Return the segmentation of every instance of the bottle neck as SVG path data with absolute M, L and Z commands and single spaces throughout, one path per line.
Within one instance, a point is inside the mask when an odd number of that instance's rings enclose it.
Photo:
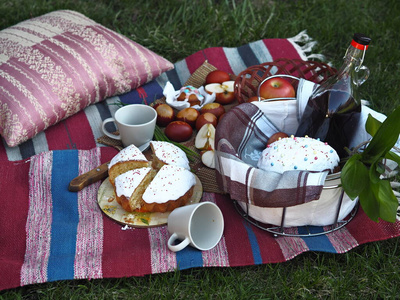
M 363 63 L 365 52 L 368 47 L 360 44 L 356 43 L 353 41 L 351 45 L 348 48 L 344 57 L 344 63 L 340 71 L 349 71 L 349 70 L 354 68 L 357 73 L 359 69 L 360 69 Z

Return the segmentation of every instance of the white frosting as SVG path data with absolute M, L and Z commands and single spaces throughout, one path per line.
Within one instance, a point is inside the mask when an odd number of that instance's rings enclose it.
M 332 170 L 338 165 L 340 158 L 334 149 L 326 143 L 320 141 L 309 137 L 292 137 L 280 139 L 267 146 L 262 153 L 257 166 L 261 169 L 268 171 L 274 171 L 280 173 L 291 170 L 298 170 L 317 171 Z
M 154 154 L 157 158 L 167 164 L 176 166 L 184 168 L 190 170 L 189 162 L 185 153 L 183 150 L 173 144 L 168 142 L 156 141 L 151 142 Z
M 108 166 L 109 169 L 114 165 L 120 162 L 133 161 L 147 161 L 146 157 L 143 154 L 134 144 L 131 145 L 121 150 L 118 154 L 113 157 Z
M 151 168 L 146 167 L 144 168 L 140 168 L 128 171 L 120 175 L 115 178 L 115 183 L 116 193 L 118 197 L 124 196 L 128 198 L 129 199 L 130 198 L 132 194 L 143 180 L 147 174 L 151 171 Z
M 150 203 L 165 203 L 171 200 L 176 200 L 180 197 L 184 195 L 191 187 L 195 185 L 196 181 L 194 174 L 187 169 L 171 165 L 164 165 L 159 171 L 144 193 L 142 197 L 145 202 Z

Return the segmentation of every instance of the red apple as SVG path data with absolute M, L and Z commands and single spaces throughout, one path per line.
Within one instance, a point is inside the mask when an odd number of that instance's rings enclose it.
M 216 93 L 216 97 L 215 102 L 219 103 L 224 105 L 232 103 L 235 99 L 234 86 L 234 81 L 226 81 L 221 84 L 217 83 L 215 83 L 207 84 L 205 87 L 205 91 L 210 94 Z
M 186 122 L 193 127 L 195 127 L 196 121 L 200 113 L 199 111 L 191 107 L 187 107 L 189 108 L 185 108 L 178 112 L 176 116 L 176 120 Z
M 295 91 L 293 86 L 286 80 L 280 77 L 276 77 L 269 79 L 262 84 L 259 92 L 261 97 L 266 98 L 264 99 L 283 98 L 290 98 L 295 97 Z
M 253 101 L 257 102 L 265 99 L 263 97 L 253 96 L 249 98 L 248 98 L 247 102 L 253 102 Z
M 157 113 L 157 120 L 156 122 L 158 126 L 164 127 L 166 126 L 175 119 L 175 116 L 173 108 L 167 104 L 158 104 L 155 109 Z
M 274 142 L 278 140 L 283 138 L 287 138 L 289 136 L 286 133 L 282 132 L 278 132 L 274 134 L 268 139 L 267 144 L 268 145 L 269 145 Z
M 221 104 L 216 102 L 211 102 L 213 103 L 208 103 L 203 106 L 200 111 L 200 113 L 204 113 L 208 112 L 213 114 L 218 118 L 223 114 L 225 113 L 225 109 Z
M 216 83 L 220 83 L 220 84 L 226 81 L 231 81 L 230 76 L 227 72 L 220 70 L 214 70 L 216 71 L 211 71 L 206 77 L 206 83 L 204 84 Z
M 169 123 L 165 129 L 165 135 L 171 140 L 177 142 L 182 142 L 186 141 L 190 139 L 193 133 L 193 129 L 192 128 L 188 123 L 181 121 L 174 121 L 170 123 Z
M 200 128 L 206 124 L 212 124 L 215 128 L 217 124 L 217 118 L 214 114 L 210 113 L 204 113 L 199 116 L 196 121 L 196 129 L 199 130 L 200 130 Z

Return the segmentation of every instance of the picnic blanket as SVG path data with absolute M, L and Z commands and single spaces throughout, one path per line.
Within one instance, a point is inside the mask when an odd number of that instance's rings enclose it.
M 292 39 L 264 39 L 235 48 L 215 47 L 202 50 L 175 64 L 175 69 L 165 73 L 155 80 L 131 92 L 94 105 L 50 128 L 18 147 L 10 148 L 3 142 L 0 146 L 0 162 L 2 208 L 0 212 L 0 290 L 31 284 L 61 280 L 111 278 L 146 275 L 196 267 L 229 267 L 284 262 L 306 251 L 318 251 L 334 253 L 343 253 L 364 243 L 392 238 L 400 236 L 400 223 L 371 222 L 361 209 L 350 223 L 338 231 L 314 237 L 275 237 L 269 233 L 253 226 L 241 217 L 235 209 L 229 195 L 214 193 L 205 190 L 201 201 L 212 201 L 221 208 L 225 222 L 225 231 L 220 243 L 213 249 L 201 252 L 190 247 L 176 253 L 169 251 L 167 247 L 168 232 L 166 226 L 141 229 L 126 228 L 107 217 L 97 205 L 97 192 L 100 182 L 94 184 L 77 193 L 68 191 L 68 185 L 71 179 L 109 160 L 117 153 L 116 149 L 96 142 L 103 135 L 100 129 L 102 120 L 113 115 L 118 107 L 114 104 L 119 101 L 130 103 L 150 103 L 162 96 L 163 87 L 168 80 L 178 89 L 205 60 L 220 69 L 236 74 L 249 66 L 284 57 L 294 59 L 300 58 L 305 59 L 310 58 L 309 37 L 304 32 Z M 296 232 L 303 232 L 304 228 L 292 228 Z

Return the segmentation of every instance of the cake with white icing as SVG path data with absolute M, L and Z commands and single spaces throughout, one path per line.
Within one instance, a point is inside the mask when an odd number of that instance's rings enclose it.
M 150 163 L 146 158 L 147 165 L 143 166 L 136 164 L 132 164 L 132 161 L 144 162 L 145 157 L 139 150 L 140 154 L 131 146 L 126 148 L 116 155 L 110 163 L 109 171 L 117 165 L 120 165 L 119 169 L 124 171 L 117 175 L 111 183 L 114 187 L 115 194 L 117 202 L 122 206 L 125 211 L 132 212 L 136 211 L 143 212 L 162 212 L 171 211 L 176 208 L 184 205 L 188 202 L 192 195 L 196 181 L 194 174 L 190 171 L 189 163 L 185 153 L 173 144 L 166 142 L 151 142 L 151 148 L 153 152 L 153 159 Z
M 258 162 L 257 167 L 266 171 L 273 171 L 281 174 L 286 171 L 295 170 L 318 171 L 327 171 L 334 172 L 334 170 L 339 164 L 340 159 L 336 151 L 329 145 L 319 140 L 308 137 L 292 137 L 282 138 L 270 144 L 264 149 Z

